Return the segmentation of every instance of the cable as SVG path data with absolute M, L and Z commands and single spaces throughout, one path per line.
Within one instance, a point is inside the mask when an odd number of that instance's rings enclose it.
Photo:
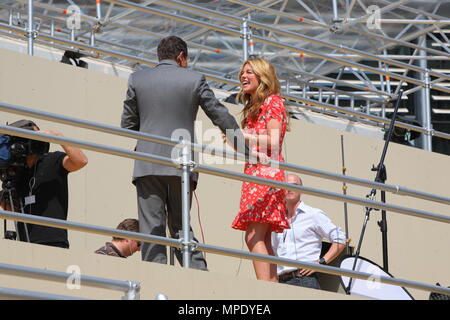
M 4 238 L 6 238 L 7 226 L 7 221 L 8 220 L 4 219 Z M 5 190 L 1 190 L 3 191 L 0 191 L 0 204 L 2 200 L 4 195 Z M 2 207 L 3 210 L 5 210 L 7 209 Z
M 202 237 L 202 241 L 205 245 L 205 240 L 203 228 L 201 221 L 200 210 L 200 206 L 198 198 L 196 193 L 194 190 L 194 196 L 196 200 L 198 212 L 198 217 L 200 229 Z M 242 261 L 242 258 L 240 258 L 239 261 L 238 269 L 236 273 L 236 277 L 239 274 Z M 244 241 L 244 233 L 242 234 L 241 247 L 241 251 L 243 251 Z M 206 259 L 206 251 L 204 254 L 204 258 Z
M 287 153 L 287 149 L 285 139 L 283 141 L 283 147 L 285 156 L 284 159 L 285 162 L 288 162 L 287 157 L 288 157 Z
M 240 258 L 239 261 L 238 269 L 236 273 L 236 276 L 240 275 L 239 274 L 242 261 L 242 258 Z M 242 233 L 241 247 L 241 251 L 243 251 L 244 241 L 244 237 L 245 233 Z

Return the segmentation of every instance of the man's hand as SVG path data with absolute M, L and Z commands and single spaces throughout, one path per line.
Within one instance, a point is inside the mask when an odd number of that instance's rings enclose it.
M 79 148 L 65 145 L 61 145 L 61 146 L 67 154 L 64 158 L 62 164 L 65 169 L 69 172 L 77 171 L 87 165 L 88 160 L 84 153 Z M 39 132 L 61 137 L 63 136 L 61 132 L 52 130 L 40 130 Z
M 268 155 L 266 153 L 262 152 L 256 152 L 255 156 L 256 156 L 258 160 L 261 164 L 268 165 L 270 163 L 270 159 Z
M 310 276 L 316 272 L 314 270 L 306 269 L 300 269 L 300 275 L 306 276 Z M 314 262 L 318 264 L 319 264 L 318 260 L 317 262 Z
M 63 136 L 62 133 L 58 132 L 59 131 L 47 130 L 39 130 L 38 132 L 52 135 L 57 136 Z
M 330 248 L 327 252 L 323 257 L 325 260 L 325 264 L 329 264 L 330 263 L 344 250 L 345 246 L 345 244 L 337 243 L 339 242 L 333 242 Z M 300 274 L 305 276 L 309 276 L 315 273 L 315 271 L 307 269 L 300 269 Z M 314 263 L 320 264 L 318 260 Z

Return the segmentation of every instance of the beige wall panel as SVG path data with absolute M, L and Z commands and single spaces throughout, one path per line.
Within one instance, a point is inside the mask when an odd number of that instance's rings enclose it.
M 125 281 L 136 281 L 141 284 L 141 300 L 152 300 L 161 292 L 172 300 L 267 300 L 319 299 L 321 300 L 352 299 L 356 298 L 339 294 L 262 281 L 253 281 L 249 279 L 237 279 L 229 275 L 221 275 L 214 272 L 206 272 L 195 270 L 164 266 L 159 264 L 143 262 L 100 255 L 74 249 L 68 250 L 38 245 L 0 240 L 1 263 L 10 264 L 69 273 L 76 268 L 83 275 Z M 91 287 L 83 285 L 78 289 L 70 289 L 65 283 L 31 279 L 23 277 L 0 274 L 0 287 L 42 292 L 67 296 L 95 299 L 121 299 L 124 292 Z M 71 281 L 72 288 L 76 281 Z
M 126 90 L 126 80 L 5 50 L 0 50 L 0 101 L 112 125 L 119 126 L 123 100 Z M 70 175 L 70 197 L 69 220 L 110 227 L 114 227 L 126 217 L 137 218 L 135 189 L 131 182 L 133 160 L 87 151 L 89 162 L 88 167 Z M 416 218 L 388 211 L 389 268 L 395 277 L 433 284 L 438 281 L 445 286 L 450 283 L 448 272 L 450 261 L 448 224 Z M 304 166 L 337 173 L 342 173 L 340 135 L 344 135 L 345 159 L 348 175 L 373 181 L 375 173 L 370 171 L 371 166 L 378 163 L 383 147 L 383 141 L 312 124 L 297 120 L 291 120 L 292 130 L 287 133 L 284 154 L 288 162 Z M 246 250 L 242 231 L 232 230 L 230 226 L 238 210 L 241 182 L 202 174 L 197 192 L 199 204 L 194 200 L 191 212 L 191 221 L 198 240 L 203 241 L 202 230 L 207 244 Z M 396 144 L 390 144 L 386 163 L 389 183 L 449 197 L 450 160 L 448 156 L 428 152 Z M 48 122 L 37 119 L 38 124 L 43 128 L 60 130 L 65 136 L 132 150 L 135 144 L 134 140 Z M 236 277 L 244 281 L 255 279 L 251 261 L 208 254 L 209 274 L 219 277 Z M 382 265 L 381 233 L 376 223 L 382 217 L 379 211 L 372 211 L 360 254 Z M 388 203 L 449 215 L 448 206 L 432 202 L 387 193 Z M 303 198 L 308 204 L 321 208 L 329 214 L 333 221 L 344 229 L 344 211 L 342 203 L 305 194 Z M 109 238 L 70 231 L 71 248 L 75 252 L 92 252 L 103 244 Z M 348 211 L 351 245 L 356 247 L 364 217 L 364 208 L 359 205 L 349 204 Z M 342 194 L 341 183 L 302 174 L 304 185 Z M 200 109 L 199 114 L 202 129 L 196 133 L 200 143 L 222 147 L 222 141 L 218 138 L 213 138 L 207 130 L 214 126 Z M 364 198 L 370 192 L 369 188 L 348 185 L 347 194 Z M 212 166 L 241 173 L 243 169 L 243 164 L 216 164 Z M 0 112 L 0 123 L 11 122 L 24 117 Z M 410 290 L 415 298 L 428 299 L 426 291 Z M 232 113 L 237 115 L 239 107 L 228 105 Z M 140 258 L 136 255 L 128 259 L 137 263 Z M 86 262 L 86 269 L 96 267 Z M 52 146 L 56 150 L 60 150 L 60 146 Z

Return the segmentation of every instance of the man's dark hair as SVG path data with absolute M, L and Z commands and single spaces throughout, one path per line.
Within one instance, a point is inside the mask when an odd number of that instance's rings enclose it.
M 159 43 L 157 49 L 157 53 L 159 61 L 166 59 L 175 60 L 180 52 L 184 52 L 186 58 L 188 55 L 188 50 L 186 42 L 180 38 L 176 36 L 170 36 L 162 39 Z
M 138 220 L 134 219 L 126 219 L 119 223 L 119 224 L 116 228 L 116 229 L 121 230 L 133 232 L 139 232 L 139 224 Z M 113 240 L 124 240 L 124 238 L 117 237 L 113 237 Z

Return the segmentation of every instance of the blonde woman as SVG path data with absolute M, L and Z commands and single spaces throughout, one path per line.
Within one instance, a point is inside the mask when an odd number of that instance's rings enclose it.
M 280 85 L 274 67 L 264 59 L 257 58 L 245 61 L 239 73 L 239 79 L 241 83 L 241 89 L 237 98 L 244 104 L 242 126 L 245 138 L 253 153 L 258 155 L 260 159 L 271 159 L 279 161 L 284 161 L 281 148 L 288 122 L 283 100 L 279 95 Z M 274 255 L 271 243 L 271 232 L 281 232 L 290 227 L 286 217 L 285 190 L 279 189 L 273 187 L 244 182 L 242 186 L 242 191 L 240 203 L 240 210 L 232 224 L 232 228 L 245 231 L 245 238 L 247 246 L 252 253 Z M 245 164 L 244 174 L 251 175 L 285 182 L 284 170 L 266 166 L 261 163 L 249 163 Z M 257 279 L 277 282 L 276 265 L 259 261 L 252 261 Z

